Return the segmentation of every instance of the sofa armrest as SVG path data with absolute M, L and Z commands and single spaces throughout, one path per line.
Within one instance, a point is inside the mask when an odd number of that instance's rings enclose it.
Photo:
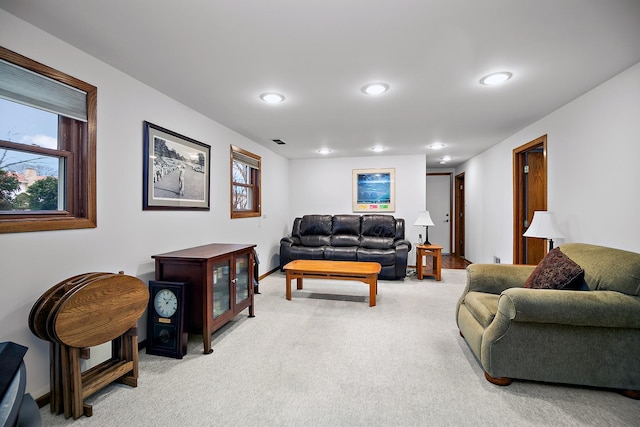
M 395 239 L 393 243 L 393 248 L 396 249 L 400 246 L 402 245 L 406 245 L 407 247 L 407 252 L 411 251 L 412 246 L 409 240 L 403 239 Z
M 288 236 L 281 238 L 280 243 L 280 251 L 279 256 L 280 266 L 280 270 L 284 272 L 284 266 L 291 260 L 290 251 L 292 246 L 296 246 L 300 245 L 300 239 L 297 237 Z
M 280 242 L 281 246 L 282 244 L 295 245 L 299 245 L 300 243 L 300 239 L 296 237 L 288 236 L 281 238 Z
M 522 265 L 500 264 L 472 264 L 467 267 L 468 274 L 467 281 L 467 289 L 465 289 L 464 294 L 470 291 L 489 293 L 498 295 L 508 288 L 522 288 L 531 274 L 536 266 Z
M 504 291 L 499 300 L 497 316 L 503 315 L 515 322 L 526 322 L 598 327 L 631 328 L 640 328 L 640 298 L 613 291 L 594 291 L 512 288 Z

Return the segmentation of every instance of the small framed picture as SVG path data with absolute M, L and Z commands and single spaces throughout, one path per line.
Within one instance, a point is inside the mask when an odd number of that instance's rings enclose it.
M 143 144 L 144 148 L 143 159 L 143 210 L 210 210 L 210 146 L 153 124 L 145 121 Z
M 395 212 L 395 168 L 388 168 L 386 169 L 353 169 L 353 190 L 352 207 L 354 212 Z

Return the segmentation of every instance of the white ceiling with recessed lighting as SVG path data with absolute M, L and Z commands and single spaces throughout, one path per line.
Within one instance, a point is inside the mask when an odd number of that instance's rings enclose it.
M 640 61 L 640 1 L 636 0 L 321 0 L 56 0 L 0 0 L 1 8 L 130 75 L 224 125 L 289 159 L 427 154 L 428 167 L 440 167 L 440 157 L 452 156 L 446 167 L 452 167 L 495 144 Z M 480 78 L 499 70 L 512 73 L 512 78 L 500 86 L 480 85 Z M 361 90 L 368 83 L 387 83 L 389 91 L 372 97 Z M 284 95 L 284 101 L 273 105 L 262 101 L 260 95 L 273 92 Z M 440 141 L 445 147 L 435 152 L 426 147 Z M 385 146 L 383 154 L 372 151 L 373 146 Z M 332 150 L 327 156 L 318 153 L 320 147 Z M 271 140 L 281 139 L 287 144 L 279 146 Z

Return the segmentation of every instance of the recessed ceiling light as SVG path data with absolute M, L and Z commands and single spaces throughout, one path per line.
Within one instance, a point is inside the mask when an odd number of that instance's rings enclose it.
M 381 94 L 385 92 L 389 89 L 389 85 L 384 83 L 371 83 L 362 87 L 362 91 L 365 93 L 369 95 L 377 95 Z
M 433 143 L 428 146 L 428 148 L 435 150 L 439 150 L 445 147 L 445 144 L 441 143 Z
M 316 151 L 319 153 L 324 155 L 329 154 L 334 150 L 332 150 L 328 148 L 322 148 Z
M 445 156 L 441 158 L 442 162 L 447 162 L 451 160 L 451 156 Z
M 279 103 L 284 101 L 285 97 L 282 94 L 270 92 L 271 93 L 264 93 L 260 95 L 260 99 L 261 99 L 265 102 L 273 104 Z
M 377 152 L 382 152 L 386 150 L 387 148 L 383 146 L 375 146 L 371 148 L 372 151 Z
M 503 71 L 502 72 L 498 72 L 490 74 L 480 79 L 480 83 L 484 85 L 497 85 L 505 82 L 512 77 L 512 72 Z

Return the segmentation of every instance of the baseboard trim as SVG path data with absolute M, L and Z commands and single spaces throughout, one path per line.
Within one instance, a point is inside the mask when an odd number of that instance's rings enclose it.
M 277 271 L 279 271 L 279 267 L 275 267 L 275 268 L 262 275 L 258 277 L 258 280 L 261 280 L 272 274 Z

